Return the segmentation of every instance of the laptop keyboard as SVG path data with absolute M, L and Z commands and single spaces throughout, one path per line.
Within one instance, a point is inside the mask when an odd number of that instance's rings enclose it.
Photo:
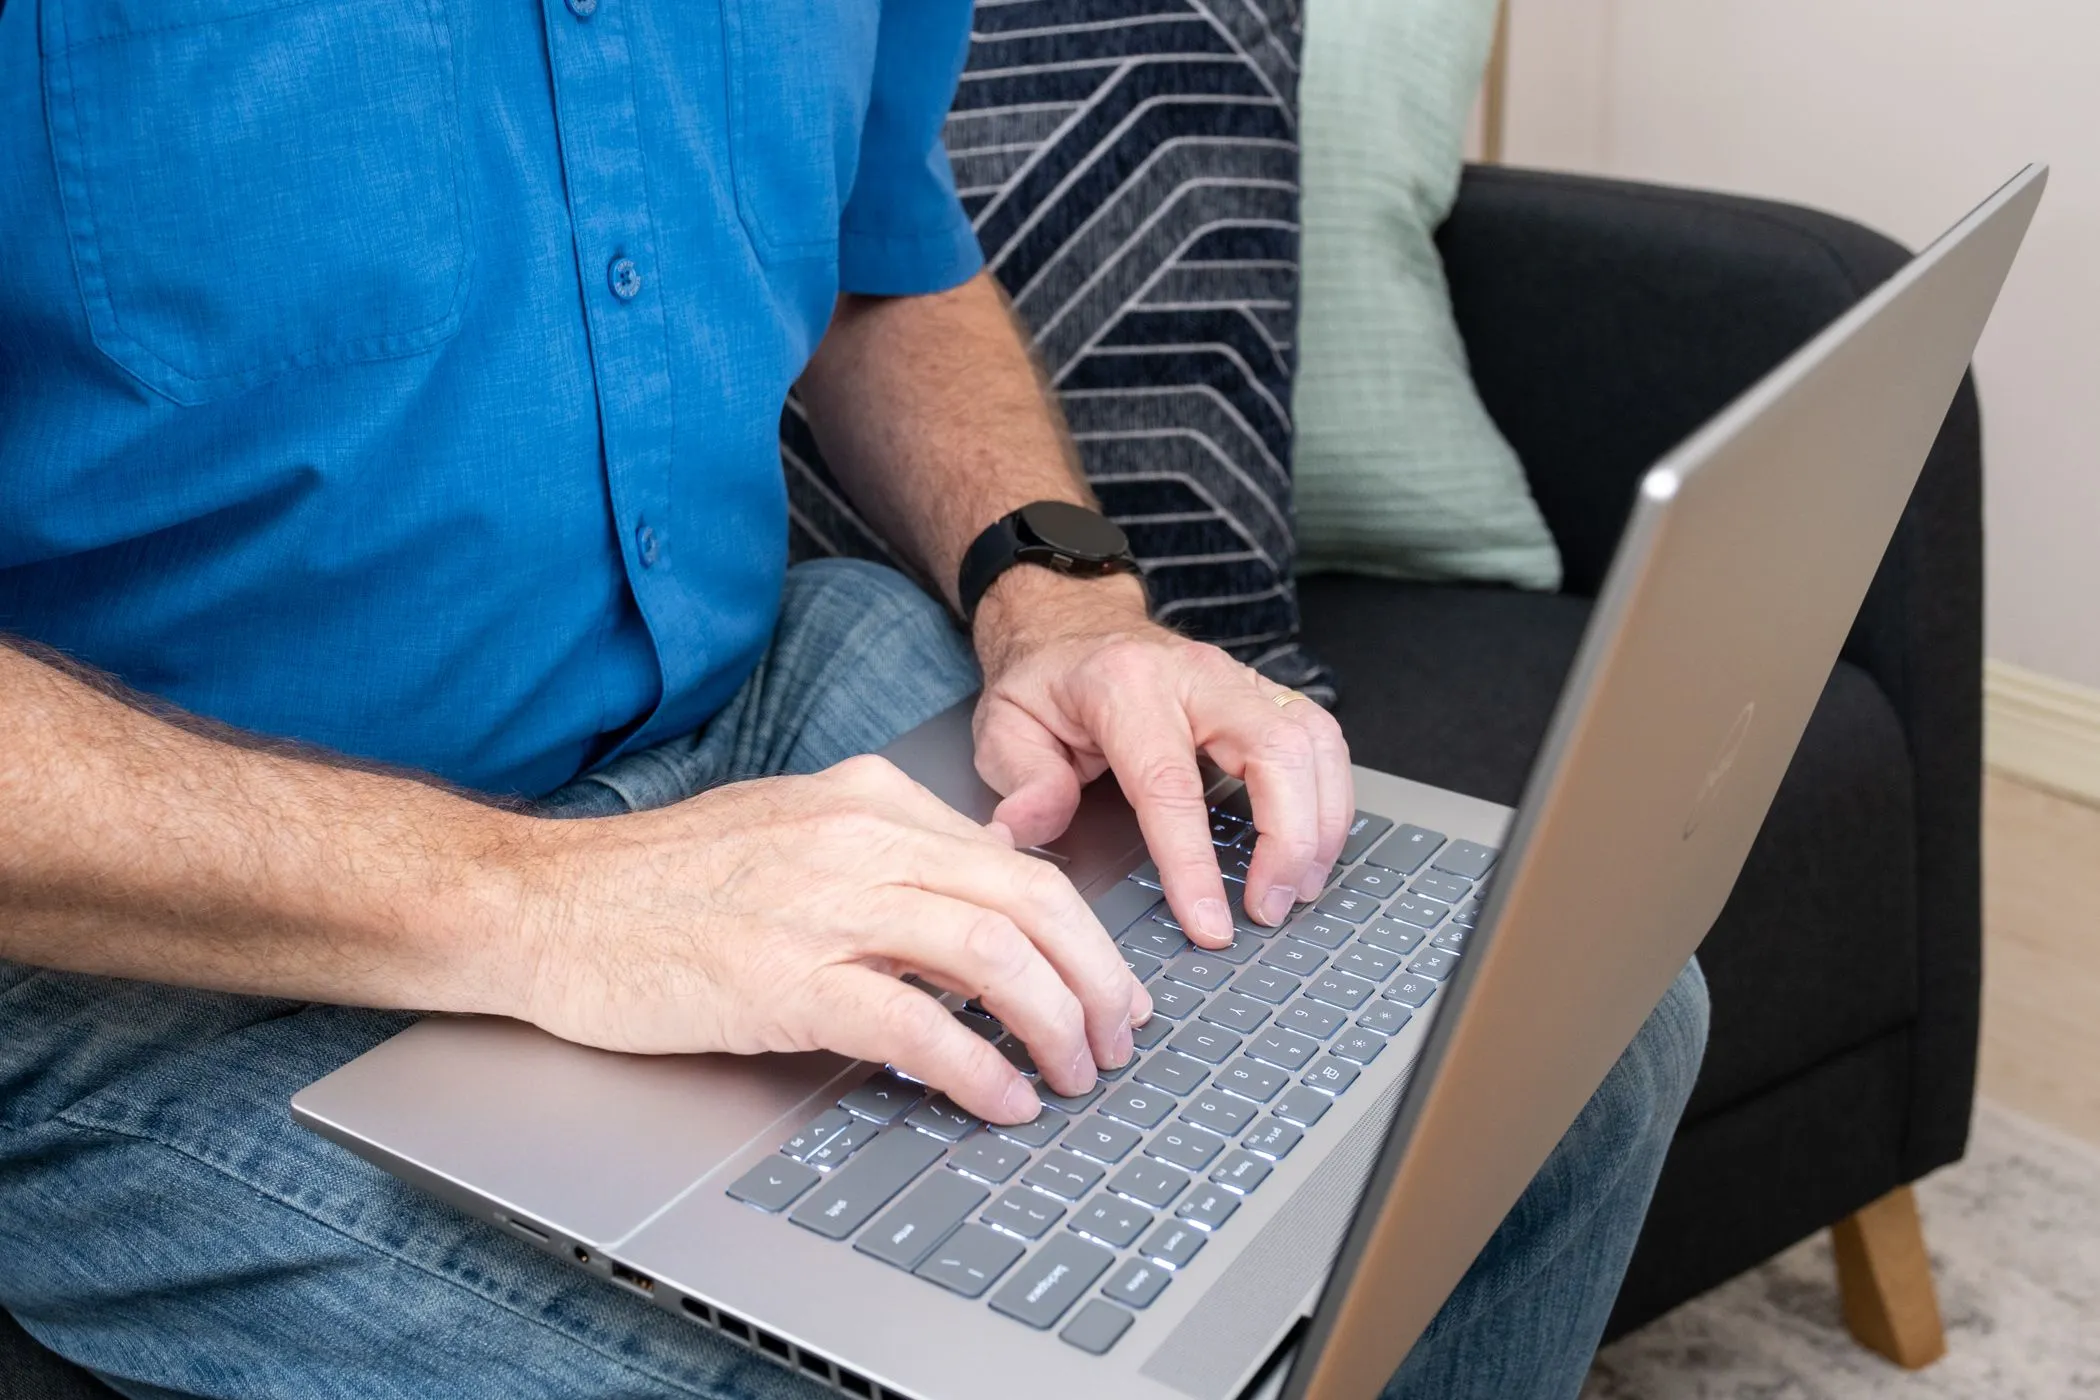
M 1232 897 L 1236 939 L 1226 950 L 1199 949 L 1185 939 L 1164 902 L 1150 861 L 1090 903 L 1154 1000 L 1155 1016 L 1133 1032 L 1138 1053 L 1082 1096 L 1057 1095 L 1037 1079 L 1043 1113 L 1023 1126 L 989 1126 L 923 1086 L 885 1070 L 849 1092 L 726 1190 L 730 1197 L 767 1212 L 1038 1328 L 1092 1354 L 1105 1354 L 1271 1173 L 1458 966 L 1496 850 L 1359 811 L 1328 891 L 1277 931 L 1253 923 L 1240 902 L 1254 835 L 1242 794 L 1212 810 L 1212 836 Z M 955 1014 L 1029 1077 L 1037 1073 L 1025 1047 L 974 1005 Z

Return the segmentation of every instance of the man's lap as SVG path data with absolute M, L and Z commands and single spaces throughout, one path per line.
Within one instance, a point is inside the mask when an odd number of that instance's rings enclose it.
M 0 1125 L 0 1233 L 17 1251 L 0 1297 L 39 1338 L 106 1375 L 138 1398 L 175 1394 L 253 1397 L 561 1394 L 583 1397 L 704 1396 L 716 1400 L 815 1400 L 810 1384 L 443 1205 L 291 1123 L 285 1104 L 296 1090 L 409 1024 L 412 1015 L 237 998 L 43 972 L 0 987 L 3 1014 L 50 1025 L 89 1061 L 109 1023 L 127 1027 L 114 1058 L 151 1039 L 165 1046 L 40 1119 Z M 1684 1043 L 1704 1004 L 1681 986 L 1667 1026 L 1651 1026 L 1607 1082 L 1438 1326 L 1453 1335 L 1506 1325 L 1498 1310 L 1575 1312 L 1582 1298 L 1525 1297 L 1588 1224 L 1574 1203 L 1604 1204 L 1618 1184 L 1617 1160 L 1664 1114 L 1673 1122 L 1697 1054 Z
M 0 1300 L 38 1337 L 135 1394 L 424 1396 L 462 1391 L 500 1395 L 781 1397 L 814 1395 L 813 1386 L 561 1265 L 420 1193 L 290 1121 L 291 1095 L 415 1021 L 415 1015 L 220 994 L 0 965 L 0 1238 L 24 1247 L 0 1279 Z M 560 816 L 602 815 L 674 801 L 727 781 L 819 769 L 876 747 L 968 695 L 978 682 L 967 643 L 936 603 L 896 572 L 846 560 L 791 569 L 775 639 L 754 675 L 703 732 L 624 759 L 548 800 Z
M 0 965 L 0 1235 L 13 1251 L 0 1299 L 34 1334 L 138 1396 L 478 1395 L 677 1396 L 797 1400 L 817 1394 L 812 1385 L 454 1211 L 291 1123 L 286 1103 L 295 1091 L 411 1023 L 414 1015 L 220 995 Z M 976 682 L 966 646 L 938 608 L 899 576 L 861 564 L 795 569 L 774 652 L 709 731 L 564 790 L 569 816 L 618 811 L 768 772 L 813 770 L 879 745 L 965 695 Z M 1689 1025 L 1703 1037 L 1704 999 L 1692 973 L 1638 1039 L 1437 1324 L 1460 1347 L 1526 1288 L 1545 1298 L 1580 1274 L 1562 1256 L 1599 1209 L 1639 1215 L 1647 1184 L 1631 1199 L 1611 1155 L 1659 1157 L 1698 1060 Z
M 37 1336 L 106 1376 L 147 1381 L 135 1394 L 425 1396 L 442 1393 L 513 1394 L 766 1396 L 808 1393 L 796 1383 L 783 1387 L 732 1350 L 451 1210 L 292 1124 L 285 1105 L 296 1090 L 411 1023 L 413 1015 L 268 1001 L 45 973 L 23 978 L 4 990 L 7 1018 L 30 1018 L 70 1041 L 76 1059 L 92 1059 L 109 1023 L 158 1037 L 162 1050 L 40 1118 L 0 1126 L 0 1235 L 14 1242 L 3 1300 Z

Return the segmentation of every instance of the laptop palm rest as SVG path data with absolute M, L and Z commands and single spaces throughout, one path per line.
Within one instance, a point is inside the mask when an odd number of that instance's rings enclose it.
M 608 1248 L 629 1235 L 721 1162 L 766 1133 L 784 1135 L 808 1115 L 808 1098 L 853 1068 L 853 1061 L 827 1053 L 764 1056 L 635 1056 L 592 1050 L 558 1040 L 531 1026 L 500 1018 L 431 1017 L 295 1096 L 292 1111 L 301 1122 L 353 1151 L 481 1215 L 490 1203 L 528 1223 L 558 1221 L 562 1234 Z

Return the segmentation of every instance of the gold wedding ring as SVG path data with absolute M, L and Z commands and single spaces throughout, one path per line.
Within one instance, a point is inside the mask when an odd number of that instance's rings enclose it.
M 1284 708 L 1296 701 L 1310 701 L 1311 697 L 1295 690 L 1286 688 L 1279 693 L 1272 697 L 1272 701 L 1279 709 Z

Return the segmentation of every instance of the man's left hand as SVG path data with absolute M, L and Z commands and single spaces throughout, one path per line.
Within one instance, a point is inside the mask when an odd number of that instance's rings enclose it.
M 1076 811 L 1082 785 L 1112 770 L 1137 816 L 1172 910 L 1195 942 L 1215 947 L 1232 941 L 1232 914 L 1211 835 L 1198 754 L 1246 782 L 1258 836 L 1245 883 L 1245 910 L 1261 924 L 1281 925 L 1297 900 L 1317 898 L 1343 846 L 1355 809 L 1347 741 L 1324 708 L 1289 691 L 1210 645 L 1189 640 L 1147 619 L 1141 586 L 1131 578 L 1073 579 L 1030 567 L 1003 574 L 980 605 L 974 631 L 986 678 L 974 719 L 977 771 L 1004 798 L 994 815 L 1024 847 L 1061 835 Z

